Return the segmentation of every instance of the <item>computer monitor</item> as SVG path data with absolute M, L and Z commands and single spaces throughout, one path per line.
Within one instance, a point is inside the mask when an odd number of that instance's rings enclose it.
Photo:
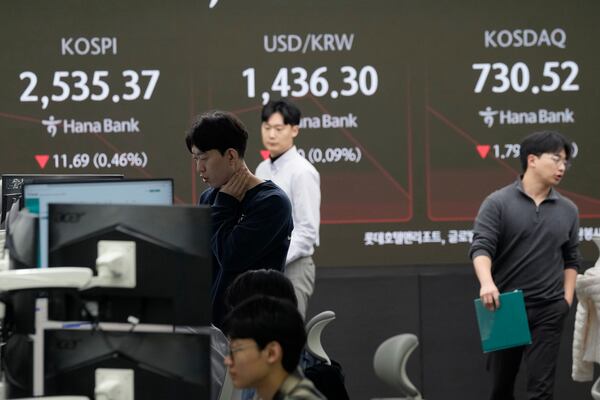
M 119 174 L 2 174 L 0 181 L 1 183 L 2 196 L 0 202 L 1 207 L 0 218 L 0 225 L 5 223 L 6 215 L 14 203 L 20 203 L 20 209 L 23 205 L 23 187 L 25 183 L 41 182 L 46 181 L 71 181 L 76 180 L 80 181 L 105 180 L 118 180 L 123 179 L 123 175 Z
M 25 205 L 31 213 L 39 215 L 39 229 L 38 266 L 44 268 L 48 266 L 48 205 L 52 203 L 84 203 L 107 204 L 132 204 L 169 205 L 173 203 L 173 179 L 146 179 L 144 180 L 94 181 L 65 182 L 61 181 L 41 183 L 25 183 L 23 188 Z
M 151 400 L 176 399 L 208 399 L 210 395 L 210 339 L 208 334 L 163 333 L 153 332 L 124 332 L 99 330 L 47 329 L 44 334 L 43 391 L 44 396 L 86 396 L 90 399 L 96 398 L 94 391 L 101 383 L 97 373 L 97 369 L 116 369 L 117 373 L 129 370 L 133 371 L 133 380 L 134 398 Z M 31 376 L 31 367 L 26 360 L 31 360 L 31 345 L 23 340 L 7 349 L 7 358 L 4 365 L 8 379 L 8 398 L 12 398 L 33 395 Z
M 209 326 L 211 319 L 210 293 L 212 278 L 212 264 L 210 211 L 208 207 L 182 206 L 115 205 L 79 204 L 49 204 L 50 236 L 50 267 L 73 266 L 89 267 L 95 271 L 98 240 L 134 241 L 136 245 L 136 288 L 93 288 L 82 291 L 49 291 L 49 319 L 58 321 L 129 322 L 129 316 L 135 317 L 139 323 L 200 326 Z

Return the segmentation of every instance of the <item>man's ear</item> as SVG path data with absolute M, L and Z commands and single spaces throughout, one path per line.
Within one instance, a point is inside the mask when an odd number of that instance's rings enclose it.
M 283 355 L 283 351 L 281 346 L 278 342 L 274 341 L 268 343 L 265 349 L 267 353 L 267 360 L 270 364 L 274 364 L 280 362 L 281 362 Z
M 226 157 L 228 161 L 236 161 L 240 159 L 239 154 L 237 150 L 232 148 L 228 148 L 225 153 L 225 157 Z
M 292 137 L 294 138 L 298 135 L 299 131 L 299 125 L 292 125 Z
M 533 154 L 529 154 L 527 157 L 527 163 L 528 167 L 532 166 L 535 167 L 535 164 L 538 158 L 537 156 Z

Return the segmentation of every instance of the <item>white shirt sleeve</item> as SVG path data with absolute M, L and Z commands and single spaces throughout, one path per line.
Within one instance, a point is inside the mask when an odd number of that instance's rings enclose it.
M 302 170 L 301 173 L 294 174 L 289 196 L 292 204 L 292 210 L 294 226 L 286 261 L 286 265 L 299 258 L 312 255 L 314 252 L 314 246 L 318 246 L 319 242 L 320 208 L 321 199 L 320 184 L 320 178 L 316 171 L 308 170 Z
M 320 178 L 318 171 L 298 154 L 294 146 L 278 160 L 275 165 L 269 160 L 261 161 L 256 170 L 256 176 L 262 179 L 272 180 L 286 192 L 292 205 L 292 215 L 294 226 L 292 233 L 290 245 L 286 259 L 286 265 L 300 258 L 310 256 L 314 253 L 314 247 L 319 245 L 320 207 L 321 201 Z

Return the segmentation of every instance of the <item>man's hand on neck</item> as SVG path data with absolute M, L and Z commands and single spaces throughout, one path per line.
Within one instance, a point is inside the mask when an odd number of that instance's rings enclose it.
M 246 192 L 263 181 L 253 175 L 247 167 L 244 161 L 242 161 L 237 169 L 229 180 L 220 189 L 221 192 L 231 195 L 241 202 Z

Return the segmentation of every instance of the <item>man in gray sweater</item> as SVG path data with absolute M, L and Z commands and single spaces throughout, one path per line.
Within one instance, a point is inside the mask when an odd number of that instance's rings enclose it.
M 572 303 L 579 261 L 578 236 L 579 227 L 578 210 L 574 203 L 557 192 L 554 187 L 559 184 L 570 164 L 571 144 L 558 132 L 545 131 L 531 134 L 524 139 L 520 148 L 520 157 L 523 175 L 513 183 L 489 195 L 483 203 L 475 220 L 473 242 L 469 251 L 480 286 L 480 299 L 490 311 L 500 307 L 499 293 L 519 289 L 523 290 L 532 340 L 531 345 L 496 351 L 490 355 L 489 365 L 494 378 L 491 399 L 514 400 L 514 382 L 523 357 L 527 371 L 527 399 L 552 399 L 556 366 L 564 320 Z

